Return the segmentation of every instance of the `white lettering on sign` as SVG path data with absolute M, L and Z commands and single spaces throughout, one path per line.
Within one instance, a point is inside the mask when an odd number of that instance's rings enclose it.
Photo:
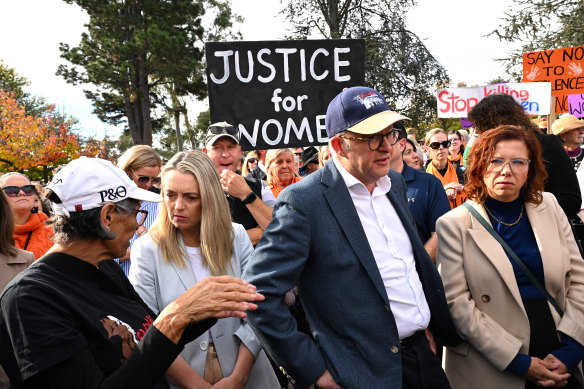
M 293 118 L 287 118 L 285 128 L 277 119 L 269 119 L 262 124 L 259 119 L 254 120 L 253 129 L 251 135 L 241 122 L 238 127 L 242 138 L 246 138 L 253 148 L 258 144 L 258 136 L 261 136 L 263 142 L 271 146 L 277 145 L 281 142 L 281 147 L 285 147 L 293 141 L 304 139 L 302 134 L 306 134 L 306 138 L 312 143 L 316 133 L 316 138 L 319 143 L 324 143 L 328 142 L 328 138 L 326 134 L 325 121 L 325 115 L 317 115 L 315 121 L 314 132 L 311 127 L 309 119 L 305 116 L 300 122 L 300 126 L 297 125 Z
M 344 60 L 344 55 L 350 55 L 350 47 L 334 48 L 332 59 L 332 72 L 326 69 L 317 74 L 317 65 L 323 63 L 325 57 L 330 57 L 329 51 L 320 47 L 309 55 L 305 49 L 289 48 L 275 48 L 274 53 L 269 49 L 263 48 L 255 53 L 248 49 L 246 53 L 230 50 L 212 52 L 215 57 L 223 59 L 223 71 L 221 76 L 210 72 L 209 77 L 214 84 L 223 84 L 232 76 L 230 59 L 232 55 L 235 69 L 235 76 L 241 83 L 250 83 L 255 77 L 259 82 L 266 83 L 273 82 L 278 73 L 281 72 L 283 81 L 287 83 L 293 81 L 290 77 L 290 70 L 292 66 L 300 68 L 300 81 L 305 82 L 309 77 L 317 81 L 325 79 L 332 73 L 334 80 L 338 82 L 345 82 L 351 80 L 350 74 L 342 74 L 343 67 L 348 69 L 351 65 L 349 60 Z M 282 69 L 275 69 L 273 54 L 282 55 Z M 243 75 L 241 70 L 244 60 L 247 60 L 247 74 Z M 264 68 L 270 71 L 267 75 L 263 72 Z M 256 61 L 260 66 L 255 66 Z

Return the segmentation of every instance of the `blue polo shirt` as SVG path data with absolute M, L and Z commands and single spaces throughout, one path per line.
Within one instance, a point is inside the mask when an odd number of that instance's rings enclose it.
M 424 244 L 429 240 L 431 233 L 436 231 L 436 222 L 439 217 L 451 210 L 449 202 L 441 182 L 438 178 L 431 174 L 411 168 L 404 161 L 404 166 L 401 174 L 405 181 L 407 189 L 407 198 L 410 211 L 415 221 L 419 236 Z

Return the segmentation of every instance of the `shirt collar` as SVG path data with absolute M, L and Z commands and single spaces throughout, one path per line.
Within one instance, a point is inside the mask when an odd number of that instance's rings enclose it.
M 354 187 L 358 186 L 362 187 L 366 189 L 365 185 L 360 181 L 356 178 L 343 167 L 340 162 L 339 163 L 333 155 L 332 159 L 335 166 L 341 175 L 344 181 L 347 188 L 350 189 Z M 391 181 L 389 176 L 380 177 L 376 183 L 376 189 L 378 188 L 384 193 L 390 192 L 391 186 Z
M 414 169 L 407 165 L 404 160 L 403 165 L 404 165 L 401 173 L 404 178 L 405 182 L 409 182 L 414 180 Z

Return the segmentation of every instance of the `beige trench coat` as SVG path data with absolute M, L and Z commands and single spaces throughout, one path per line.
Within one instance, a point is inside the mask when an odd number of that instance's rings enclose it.
M 530 339 L 530 327 L 511 264 L 502 247 L 464 207 L 458 207 L 440 218 L 437 223 L 438 244 L 437 261 L 444 284 L 446 296 L 454 323 L 468 341 L 447 350 L 445 354 L 445 370 L 453 389 L 479 388 L 524 389 L 524 380 L 505 370 L 518 352 L 528 354 Z M 526 211 L 541 253 L 547 290 L 565 312 L 563 317 L 559 316 L 553 307 L 549 306 L 558 330 L 584 345 L 584 263 L 575 242 L 568 220 L 552 194 L 544 193 L 542 203 L 538 206 L 526 204 Z M 488 221 L 484 208 L 471 200 L 470 204 Z M 582 383 L 581 367 L 574 375 Z

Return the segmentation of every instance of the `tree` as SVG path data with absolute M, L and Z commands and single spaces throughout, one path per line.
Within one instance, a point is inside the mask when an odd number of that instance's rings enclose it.
M 319 35 L 328 39 L 349 38 L 366 38 L 366 68 L 365 81 L 367 85 L 376 89 L 384 95 L 393 109 L 411 118 L 413 127 L 421 122 L 434 120 L 437 104 L 433 91 L 440 85 L 448 84 L 449 80 L 445 70 L 433 56 L 418 37 L 408 29 L 405 23 L 407 10 L 415 5 L 414 0 L 288 0 L 287 5 L 283 12 L 294 28 L 292 37 L 302 39 Z
M 505 13 L 498 28 L 489 34 L 497 36 L 501 41 L 520 44 L 518 48 L 510 52 L 508 57 L 500 59 L 505 65 L 507 73 L 517 81 L 521 81 L 522 73 L 522 53 L 528 52 L 583 45 L 584 41 L 584 2 L 580 0 L 513 0 L 513 6 L 509 7 L 512 11 Z
M 26 78 L 18 74 L 15 69 L 8 66 L 0 59 L 0 89 L 13 94 L 13 96 L 18 103 L 22 105 L 27 113 L 35 116 L 43 113 L 46 109 L 46 103 L 44 99 L 39 97 L 33 96 L 29 93 L 24 91 L 24 87 L 30 85 L 30 81 Z
M 63 0 L 70 4 L 75 3 L 89 13 L 88 32 L 82 34 L 80 45 L 75 48 L 61 42 L 61 56 L 73 66 L 60 65 L 56 74 L 63 76 L 67 82 L 74 84 L 84 83 L 93 85 L 95 90 L 85 90 L 85 94 L 94 103 L 94 111 L 102 121 L 117 125 L 126 120 L 134 144 L 152 144 L 152 133 L 158 124 L 153 122 L 152 112 L 163 103 L 162 86 L 172 84 L 178 96 L 193 95 L 198 98 L 206 98 L 202 43 L 204 35 L 201 19 L 207 9 L 216 9 L 219 15 L 213 20 L 229 27 L 232 20 L 228 0 Z
M 76 136 L 65 123 L 55 116 L 54 106 L 47 106 L 45 112 L 41 115 L 35 116 L 27 114 L 23 106 L 16 101 L 16 96 L 0 89 L 0 171 L 29 171 L 29 178 L 36 178 L 40 173 L 44 182 L 48 181 L 50 170 L 79 156 L 79 144 Z

